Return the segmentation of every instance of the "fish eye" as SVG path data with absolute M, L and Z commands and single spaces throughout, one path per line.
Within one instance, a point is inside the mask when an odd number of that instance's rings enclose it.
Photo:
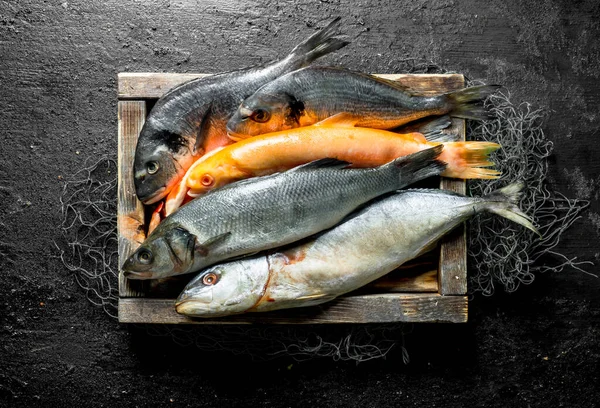
M 142 249 L 138 252 L 137 257 L 138 261 L 143 264 L 150 264 L 152 261 L 153 257 L 151 251 L 150 251 L 146 249 Z
M 212 186 L 214 184 L 214 180 L 215 181 L 213 176 L 207 173 L 206 173 L 201 177 L 200 181 L 203 186 L 208 187 Z
M 203 284 L 207 286 L 210 286 L 216 284 L 218 280 L 218 275 L 215 273 L 211 272 L 204 275 L 204 277 L 202 279 Z
M 267 122 L 270 118 L 270 113 L 266 110 L 262 109 L 258 109 L 252 114 L 252 119 L 257 122 L 262 123 Z
M 147 172 L 152 175 L 153 174 L 155 174 L 159 169 L 159 164 L 155 161 L 151 161 L 146 164 L 146 166 Z

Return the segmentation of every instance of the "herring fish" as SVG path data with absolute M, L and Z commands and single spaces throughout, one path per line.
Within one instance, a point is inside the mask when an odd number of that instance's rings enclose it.
M 523 183 L 515 183 L 483 197 L 468 197 L 442 190 L 405 190 L 374 202 L 351 216 L 340 225 L 306 242 L 270 253 L 214 265 L 198 274 L 183 290 L 176 302 L 177 313 L 198 317 L 216 317 L 247 312 L 260 312 L 286 308 L 310 306 L 319 304 L 356 289 L 382 276 L 431 248 L 441 237 L 474 214 L 488 211 L 510 219 L 539 234 L 529 218 L 518 208 L 517 203 Z
M 226 134 L 226 123 L 242 100 L 250 95 L 262 85 L 284 74 L 305 66 L 320 57 L 345 46 L 349 43 L 333 36 L 339 25 L 339 16 L 323 29 L 295 47 L 286 58 L 267 65 L 214 75 L 189 81 L 174 88 L 161 97 L 148 115 L 140 133 L 135 153 L 133 171 L 136 194 L 144 204 L 152 204 L 164 198 L 196 159 L 215 148 L 231 143 Z
M 399 189 L 424 178 L 441 174 L 446 164 L 435 159 L 441 151 L 441 145 L 399 158 L 380 167 L 367 169 L 345 169 L 348 163 L 330 159 L 321 160 L 278 174 L 241 181 L 213 191 L 192 201 L 163 220 L 135 252 L 127 259 L 122 267 L 125 275 L 131 279 L 153 279 L 193 272 L 223 260 L 253 253 L 291 243 L 332 227 L 357 208 L 376 197 Z
M 479 120 L 488 118 L 489 114 L 483 107 L 482 100 L 497 90 L 498 85 L 477 86 L 433 96 L 417 95 L 401 83 L 337 67 L 306 67 L 282 76 L 264 85 L 253 94 L 244 100 L 227 124 L 227 128 L 230 138 L 237 140 L 265 133 L 311 125 L 338 113 L 344 113 L 356 117 L 356 126 L 383 129 L 392 129 L 418 119 L 434 115 L 449 115 L 454 117 Z

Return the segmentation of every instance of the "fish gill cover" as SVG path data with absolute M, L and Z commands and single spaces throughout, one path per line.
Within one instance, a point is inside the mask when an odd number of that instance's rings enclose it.
M 469 180 L 468 185 L 469 195 L 483 195 L 515 181 L 524 180 L 527 186 L 520 207 L 533 218 L 542 235 L 541 239 L 507 220 L 491 215 L 480 215 L 469 222 L 468 268 L 469 290 L 471 294 L 492 295 L 498 287 L 511 293 L 524 284 L 532 284 L 536 273 L 561 271 L 568 267 L 584 272 L 585 263 L 567 257 L 556 250 L 564 231 L 577 220 L 589 203 L 583 200 L 571 199 L 550 190 L 546 178 L 548 171 L 548 158 L 552 152 L 552 142 L 545 136 L 542 126 L 549 111 L 542 108 L 535 109 L 528 103 L 514 105 L 507 91 L 492 96 L 486 101 L 496 118 L 485 122 L 467 121 L 467 140 L 486 140 L 503 145 L 493 158 L 503 177 L 496 180 Z M 112 318 L 117 318 L 118 291 L 117 218 L 117 174 L 116 161 L 113 153 L 93 162 L 85 162 L 84 168 L 64 182 L 61 200 L 62 205 L 61 242 L 56 244 L 63 264 L 86 294 L 91 303 L 102 308 Z M 246 354 L 255 359 L 267 359 L 285 356 L 300 360 L 323 357 L 339 360 L 363 361 L 384 357 L 394 347 L 401 347 L 403 360 L 407 363 L 409 356 L 402 343 L 407 325 L 393 324 L 376 326 L 302 327 L 194 326 L 185 328 L 166 325 L 153 325 L 146 328 L 150 335 L 170 336 L 177 345 L 188 346 L 193 345 L 203 350 L 222 350 L 237 354 Z M 406 65 L 403 71 L 411 73 L 447 73 L 432 63 L 423 63 L 410 59 L 402 62 Z M 470 80 L 469 86 L 480 84 Z

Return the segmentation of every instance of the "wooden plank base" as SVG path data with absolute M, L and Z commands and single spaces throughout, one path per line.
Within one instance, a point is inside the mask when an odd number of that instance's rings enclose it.
M 173 299 L 122 298 L 119 303 L 119 321 L 125 323 L 174 324 L 324 324 L 359 323 L 428 322 L 463 323 L 467 321 L 467 296 L 445 296 L 429 293 L 427 294 L 379 294 L 345 297 L 317 306 L 260 313 L 253 313 L 210 319 L 197 319 L 178 314 L 175 309 Z

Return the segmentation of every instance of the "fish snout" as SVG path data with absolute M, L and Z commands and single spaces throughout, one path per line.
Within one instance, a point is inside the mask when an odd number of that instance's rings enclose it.
M 178 307 L 186 302 L 191 300 L 191 296 L 187 293 L 184 290 L 178 297 L 175 302 L 175 306 Z

